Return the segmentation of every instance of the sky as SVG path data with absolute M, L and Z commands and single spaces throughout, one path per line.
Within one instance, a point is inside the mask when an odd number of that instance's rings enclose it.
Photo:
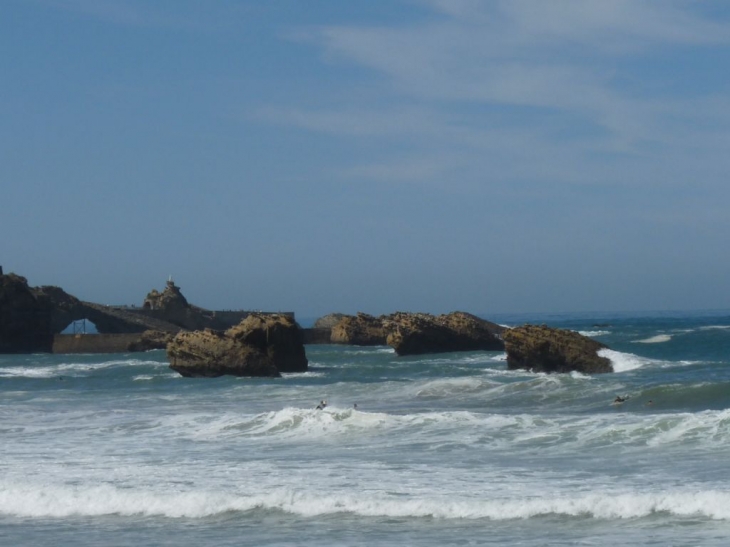
M 397 311 L 497 313 L 730 309 L 730 3 L 724 1 L 624 0 L 321 0 L 217 1 L 187 0 L 4 0 L 0 12 L 0 265 L 38 285 L 57 285 L 81 299 L 108 304 L 142 304 L 146 294 L 172 276 L 190 302 L 206 308 L 293 311 L 300 317 L 316 317 L 330 312 L 382 314 Z

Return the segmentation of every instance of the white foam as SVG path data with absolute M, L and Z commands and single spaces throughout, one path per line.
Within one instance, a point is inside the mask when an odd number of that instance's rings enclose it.
M 343 352 L 349 355 L 361 355 L 384 354 L 395 354 L 395 350 L 391 347 L 372 346 L 372 347 L 356 346 L 354 347 L 361 348 L 366 348 L 364 349 L 348 349 Z
M 203 518 L 233 511 L 244 512 L 256 509 L 277 510 L 307 517 L 347 513 L 362 516 L 374 517 L 513 520 L 553 515 L 602 519 L 629 519 L 646 517 L 660 512 L 682 517 L 703 517 L 718 520 L 730 520 L 730 493 L 714 490 L 676 489 L 649 493 L 605 491 L 558 495 L 524 495 L 510 498 L 458 493 L 409 492 L 373 490 L 357 492 L 308 491 L 290 488 L 274 488 L 263 491 L 212 492 L 208 491 L 159 492 L 136 488 L 116 488 L 109 485 L 87 486 L 11 484 L 0 487 L 0 514 L 29 518 L 116 515 L 161 516 L 171 518 Z
M 656 335 L 648 338 L 639 340 L 635 340 L 634 343 L 638 343 L 651 344 L 669 342 L 672 338 L 672 336 L 667 334 L 659 334 L 661 335 Z
M 361 438 L 363 434 L 388 435 L 397 430 L 406 432 L 410 435 L 427 435 L 431 432 L 453 431 L 456 436 L 462 427 L 474 427 L 481 431 L 504 427 L 505 419 L 512 425 L 524 423 L 526 417 L 502 416 L 498 414 L 482 414 L 465 411 L 437 412 L 424 412 L 405 414 L 391 414 L 383 412 L 364 411 L 360 408 L 339 408 L 331 404 L 324 411 L 291 407 L 255 415 L 189 415 L 163 418 L 161 427 L 170 434 L 184 436 L 198 440 L 216 442 L 232 437 L 244 437 L 250 439 L 259 439 L 269 442 L 289 442 L 293 440 L 310 443 L 321 442 L 321 438 L 334 439 L 339 436 L 346 437 L 355 434 Z
M 589 337 L 593 337 L 602 336 L 606 335 L 611 334 L 611 331 L 603 330 L 596 330 L 592 331 L 578 331 L 581 335 Z
M 706 326 L 700 327 L 700 330 L 726 330 L 730 329 L 730 325 L 709 325 L 711 326 Z
M 418 389 L 415 396 L 428 398 L 451 397 L 461 394 L 478 392 L 501 386 L 502 384 L 477 377 L 469 376 L 471 377 L 464 377 L 448 378 L 427 382 Z
M 297 373 L 281 373 L 282 378 L 285 379 L 290 378 L 290 379 L 313 378 L 324 377 L 327 375 L 322 372 L 316 372 L 309 370 L 309 371 Z M 244 377 L 239 377 L 242 379 L 247 379 Z
M 12 366 L 0 368 L 0 377 L 52 378 L 59 376 L 70 376 L 84 374 L 95 370 L 116 367 L 134 367 L 143 366 L 168 367 L 167 363 L 156 361 L 144 361 L 133 359 L 129 360 L 121 360 L 91 363 L 62 363 L 50 366 Z
M 597 352 L 599 356 L 607 358 L 610 360 L 614 370 L 614 372 L 624 372 L 640 368 L 647 364 L 654 363 L 654 361 L 649 359 L 643 358 L 633 354 L 620 352 L 604 348 Z

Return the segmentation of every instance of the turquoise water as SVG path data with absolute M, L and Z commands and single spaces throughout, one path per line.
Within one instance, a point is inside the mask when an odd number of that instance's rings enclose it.
M 473 352 L 399 358 L 388 347 L 307 346 L 311 371 L 278 379 L 183 379 L 169 369 L 163 351 L 139 354 L 0 356 L 0 545 L 394 545 L 605 545 L 617 542 L 633 545 L 726 545 L 730 536 L 730 312 L 705 314 L 489 316 L 508 326 L 531 321 L 577 330 L 609 345 L 617 373 L 592 377 L 577 374 L 557 376 L 507 371 L 502 352 Z M 616 395 L 630 396 L 623 405 L 611 404 Z M 313 409 L 322 398 L 329 402 L 324 412 Z

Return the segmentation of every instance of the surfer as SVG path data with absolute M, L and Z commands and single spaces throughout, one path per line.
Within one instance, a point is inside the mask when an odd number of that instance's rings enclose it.
M 620 404 L 624 402 L 630 398 L 627 396 L 624 397 L 618 396 L 614 399 L 614 404 Z
M 321 400 L 319 404 L 316 407 L 317 410 L 323 410 L 327 405 L 327 404 L 326 400 Z

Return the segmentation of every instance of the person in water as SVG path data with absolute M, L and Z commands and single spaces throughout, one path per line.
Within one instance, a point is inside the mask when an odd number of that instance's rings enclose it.
M 317 405 L 316 409 L 319 410 L 323 410 L 327 405 L 327 404 L 326 400 L 321 400 L 319 404 Z
M 625 402 L 630 397 L 626 396 L 626 397 L 617 396 L 614 401 L 614 404 L 619 404 Z

